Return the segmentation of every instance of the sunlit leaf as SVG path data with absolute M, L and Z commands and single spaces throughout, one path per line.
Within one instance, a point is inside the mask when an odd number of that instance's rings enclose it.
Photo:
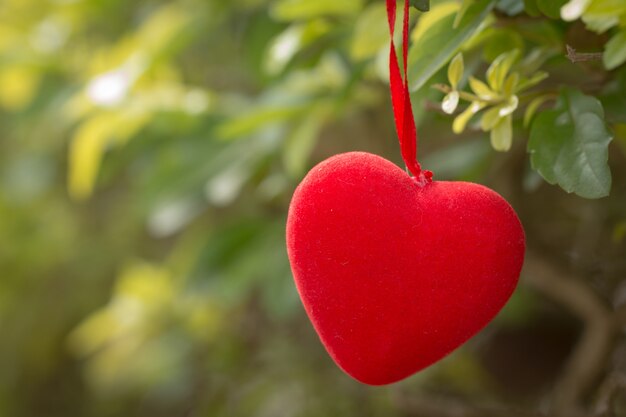
M 494 4 L 493 0 L 478 0 L 472 4 L 457 27 L 453 28 L 454 13 L 447 14 L 423 31 L 418 24 L 409 56 L 409 78 L 413 92 L 427 83 L 429 79 L 451 59 L 460 48 L 463 43 L 475 34 L 492 9 Z M 435 11 L 438 7 L 434 7 L 431 11 L 425 14 L 423 18 Z
M 90 196 L 93 189 L 103 156 L 109 145 L 113 143 L 122 143 L 137 133 L 149 120 L 149 114 L 144 112 L 132 112 L 105 112 L 98 114 L 87 120 L 78 128 L 72 139 L 69 152 L 69 169 L 68 186 L 70 195 L 74 198 L 80 200 Z
M 327 15 L 350 15 L 355 14 L 361 10 L 363 5 L 363 0 L 345 0 L 341 1 L 331 0 L 318 0 L 314 1 L 304 0 L 277 0 L 271 7 L 270 11 L 273 17 L 279 20 L 285 20 L 289 21 L 293 20 L 306 19 Z
M 411 41 L 414 43 L 418 43 L 429 31 L 447 17 L 459 10 L 459 4 L 453 1 L 445 1 L 438 4 L 427 13 L 421 14 L 418 22 L 411 35 Z
M 448 70 L 448 80 L 450 84 L 453 89 L 457 89 L 459 83 L 462 77 L 464 72 L 464 68 L 463 55 L 460 53 L 454 57 L 449 65 Z
M 0 71 L 0 106 L 1 106 L 13 111 L 20 110 L 27 106 L 33 99 L 37 92 L 40 82 L 40 76 L 34 69 L 21 66 L 12 66 Z

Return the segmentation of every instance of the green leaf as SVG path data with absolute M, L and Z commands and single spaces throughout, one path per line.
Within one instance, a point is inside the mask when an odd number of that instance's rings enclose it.
M 603 61 L 606 68 L 610 70 L 617 67 L 626 61 L 626 28 L 616 35 L 606 44 L 605 51 L 603 57 Z
M 551 18 L 556 19 L 561 19 L 561 9 L 563 5 L 568 1 L 566 0 L 537 0 L 536 4 L 539 10 L 545 15 Z
M 536 17 L 540 15 L 540 11 L 537 5 L 537 0 L 524 0 L 525 9 L 526 13 L 530 15 L 531 16 Z
M 547 78 L 549 74 L 541 71 L 536 73 L 529 79 L 522 78 L 518 85 L 516 90 L 517 92 L 525 90 L 534 86 L 542 81 Z
M 472 4 L 474 0 L 462 0 L 462 2 L 453 22 L 453 28 L 457 28 L 459 24 Z
M 526 129 L 530 124 L 531 120 L 538 109 L 542 104 L 550 98 L 550 96 L 545 96 L 545 95 L 536 98 L 530 102 L 526 109 L 524 116 L 523 124 Z
M 499 113 L 499 107 L 495 107 L 488 110 L 482 115 L 481 122 L 481 129 L 486 132 L 491 130 L 499 122 L 500 118 Z
M 513 16 L 519 14 L 524 11 L 524 0 L 498 0 L 497 5 L 497 9 L 502 12 L 510 16 Z
M 478 31 L 494 5 L 494 0 L 477 0 L 468 9 L 456 28 L 453 25 L 455 14 L 449 14 L 431 25 L 428 30 L 421 33 L 419 37 L 415 37 L 409 56 L 409 79 L 411 83 L 411 89 L 414 91 L 425 85 L 434 74 L 446 64 L 462 45 L 466 41 Z
M 474 93 L 482 99 L 486 100 L 490 100 L 496 97 L 498 94 L 493 91 L 483 82 L 473 77 L 470 77 L 469 80 L 470 87 Z
M 460 115 L 455 118 L 452 128 L 454 133 L 459 134 L 463 132 L 467 124 L 473 116 L 486 106 L 486 103 L 476 101 L 471 103 Z
M 318 0 L 314 1 L 306 0 L 279 0 L 273 4 L 270 10 L 273 17 L 278 20 L 288 21 L 304 19 L 308 19 L 321 16 L 330 15 L 352 15 L 358 13 L 362 8 L 363 4 L 363 0 Z
M 307 117 L 296 125 L 290 136 L 288 136 L 283 150 L 283 162 L 288 173 L 294 178 L 299 178 L 306 170 L 309 157 L 315 146 L 318 135 L 324 123 L 325 115 L 323 109 L 321 111 L 313 112 Z
M 504 152 L 509 150 L 512 144 L 512 115 L 507 116 L 499 119 L 496 125 L 491 130 L 490 140 L 493 148 L 497 151 Z
M 502 117 L 507 116 L 513 113 L 517 108 L 519 103 L 519 99 L 516 95 L 512 95 L 507 98 L 506 102 L 500 105 L 499 108 L 499 116 Z
M 456 90 L 464 72 L 464 68 L 463 55 L 460 53 L 453 58 L 448 68 L 448 80 L 452 88 Z
M 492 63 L 488 69 L 486 74 L 488 83 L 491 88 L 497 92 L 501 92 L 507 75 L 513 65 L 518 58 L 520 53 L 519 50 L 512 50 L 512 51 L 504 53 L 497 57 Z
M 486 38 L 483 48 L 483 56 L 486 61 L 493 61 L 499 56 L 509 51 L 516 50 L 524 51 L 525 45 L 525 41 L 522 35 L 513 29 L 507 28 L 490 28 L 491 35 Z
M 532 125 L 528 145 L 532 167 L 536 170 L 551 184 L 559 184 L 566 192 L 573 192 L 585 198 L 600 198 L 608 195 L 611 187 L 611 175 L 608 164 L 608 145 L 613 138 L 604 121 L 604 113 L 601 103 L 593 97 L 587 96 L 574 89 L 564 89 L 554 110 L 543 112 L 536 117 Z
M 389 31 L 386 14 L 386 6 L 382 3 L 376 3 L 371 5 L 362 13 L 357 21 L 353 36 L 350 52 L 353 59 L 358 60 L 366 59 L 375 56 L 381 49 L 389 44 Z
M 425 12 L 429 11 L 430 9 L 430 0 L 411 0 L 410 4 L 413 8 L 414 7 L 420 11 Z
M 509 96 L 514 94 L 517 90 L 517 88 L 519 84 L 519 80 L 520 78 L 519 73 L 515 72 L 512 72 L 506 79 L 503 86 L 503 92 L 505 96 Z

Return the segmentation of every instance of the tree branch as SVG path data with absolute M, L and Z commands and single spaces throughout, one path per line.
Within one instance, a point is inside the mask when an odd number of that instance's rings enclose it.
M 560 415 L 570 415 L 582 413 L 582 400 L 602 371 L 610 352 L 615 334 L 615 329 L 613 315 L 596 294 L 580 280 L 567 277 L 560 270 L 537 254 L 529 251 L 525 268 L 526 281 L 533 287 L 548 297 L 563 305 L 584 322 L 585 328 L 579 342 L 572 353 L 561 376 L 554 389 L 552 403 L 553 410 Z

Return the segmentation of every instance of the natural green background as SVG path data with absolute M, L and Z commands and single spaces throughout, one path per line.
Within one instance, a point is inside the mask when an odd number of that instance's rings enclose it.
M 383 0 L 0 0 L 0 417 L 127 417 L 450 416 L 626 415 L 626 344 L 624 340 L 626 283 L 626 2 L 619 0 L 524 0 L 432 1 L 428 13 L 410 12 L 413 25 L 409 72 L 419 133 L 419 161 L 439 179 L 468 180 L 486 184 L 505 196 L 517 210 L 526 229 L 529 251 L 520 286 L 509 304 L 491 325 L 448 358 L 399 384 L 376 388 L 361 385 L 340 372 L 325 353 L 304 313 L 292 281 L 284 244 L 284 222 L 291 193 L 312 165 L 338 152 L 365 149 L 401 164 L 387 86 L 388 34 Z

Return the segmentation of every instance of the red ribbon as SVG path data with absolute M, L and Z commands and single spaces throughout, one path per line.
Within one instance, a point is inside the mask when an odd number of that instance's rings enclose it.
M 402 49 L 404 76 L 403 79 L 399 66 L 393 38 L 395 33 L 396 11 L 396 0 L 387 0 L 387 12 L 391 38 L 389 63 L 390 75 L 390 88 L 396 128 L 400 144 L 402 157 L 408 169 L 414 176 L 417 182 L 423 185 L 432 180 L 432 172 L 425 170 L 423 172 L 417 160 L 417 132 L 411 102 L 408 83 L 407 63 L 409 36 L 409 0 L 404 0 L 403 37 Z

